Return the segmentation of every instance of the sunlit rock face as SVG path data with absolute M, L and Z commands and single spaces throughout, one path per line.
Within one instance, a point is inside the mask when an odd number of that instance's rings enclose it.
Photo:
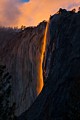
M 59 13 L 52 16 L 51 16 L 49 28 L 49 38 L 47 41 L 46 57 L 45 68 L 45 81 L 43 89 L 41 93 L 36 100 L 29 110 L 22 114 L 19 118 L 19 120 L 79 120 L 80 118 L 80 13 L 74 13 L 69 11 L 63 10 L 62 9 Z
M 37 96 L 40 92 L 43 86 L 43 79 L 39 77 L 40 75 L 40 67 L 42 51 L 43 38 L 46 25 L 46 22 L 42 22 L 36 27 L 31 27 L 24 29 L 26 30 L 18 31 L 12 30 L 7 30 L 1 29 L 0 34 L 0 61 L 3 62 L 4 65 L 5 63 L 9 71 L 12 76 L 12 91 L 11 102 L 15 102 L 16 104 L 16 110 L 15 112 L 17 116 L 19 115 L 30 107 L 31 104 L 33 103 Z

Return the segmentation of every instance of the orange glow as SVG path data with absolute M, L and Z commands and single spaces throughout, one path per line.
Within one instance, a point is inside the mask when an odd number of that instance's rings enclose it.
M 44 57 L 44 55 L 46 48 L 47 34 L 49 26 L 50 19 L 47 23 L 46 28 L 44 34 L 44 35 L 42 46 L 41 50 L 42 48 L 42 50 L 40 62 L 39 67 L 39 77 L 38 75 L 39 79 L 38 84 L 39 84 L 37 88 L 38 95 L 40 93 L 42 89 L 44 84 L 43 77 L 43 70 L 42 66 Z
M 24 3 L 19 6 L 19 7 L 21 14 L 21 15 L 18 19 L 18 26 L 21 26 L 21 24 L 28 26 L 34 26 L 36 25 L 40 22 L 44 20 L 48 20 L 49 16 L 52 15 L 58 11 L 60 7 L 68 9 L 68 6 L 70 10 L 74 5 L 74 7 L 80 5 L 80 4 L 79 0 L 73 0 L 75 1 L 71 0 L 31 0 L 27 3 Z
M 77 7 L 80 6 L 80 0 L 31 0 L 27 3 L 28 2 L 22 3 L 21 0 L 0 0 L 0 25 L 7 26 L 17 26 L 21 27 L 21 25 L 29 26 L 33 26 L 38 24 L 40 22 L 44 20 L 48 20 L 49 16 L 54 14 L 55 13 L 59 10 L 60 7 L 65 8 L 69 10 L 73 8 L 73 7 Z
M 20 26 L 22 24 L 28 26 L 34 26 L 38 24 L 40 22 L 44 20 L 48 20 L 49 16 L 55 13 L 59 10 L 60 7 L 64 8 L 68 8 L 68 5 L 71 3 L 73 3 L 73 0 L 64 0 L 66 1 L 60 0 L 59 1 L 53 0 L 55 1 L 51 0 L 41 0 L 43 1 L 37 0 L 30 0 L 30 2 L 22 4 L 19 8 L 21 12 L 21 16 L 19 18 L 18 26 Z M 74 3 L 75 4 L 77 3 L 78 5 L 78 1 L 75 0 Z

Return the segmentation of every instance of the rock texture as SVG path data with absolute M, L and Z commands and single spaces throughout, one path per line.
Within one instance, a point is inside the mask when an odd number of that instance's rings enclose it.
M 80 120 L 80 13 L 76 13 L 69 11 L 64 10 L 60 10 L 58 13 L 50 17 L 49 33 L 47 34 L 50 34 L 49 39 L 47 42 L 46 58 L 45 69 L 46 70 L 45 77 L 46 78 L 44 86 L 42 91 L 33 104 L 30 108 L 30 109 L 23 113 L 18 119 L 19 120 Z
M 39 93 L 38 92 L 37 88 L 41 87 L 40 86 L 39 73 L 40 62 L 41 60 L 42 48 L 44 32 L 46 24 L 45 20 L 44 22 L 40 23 L 37 27 L 29 27 L 24 30 L 20 31 L 21 30 L 15 30 L 17 31 L 7 28 L 9 29 L 1 28 L 0 31 L 0 62 L 6 65 L 12 77 L 12 90 L 11 103 L 16 103 L 16 110 L 15 112 L 17 116 L 19 115 L 30 107 L 30 106 L 34 101 Z

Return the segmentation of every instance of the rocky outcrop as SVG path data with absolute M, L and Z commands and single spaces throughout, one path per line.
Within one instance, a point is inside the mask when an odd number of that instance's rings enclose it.
M 46 22 L 45 21 L 41 23 L 36 27 L 32 27 L 24 28 L 26 29 L 19 31 L 21 30 L 15 30 L 17 31 L 10 29 L 5 28 L 1 29 L 0 30 L 0 62 L 6 65 L 12 77 L 12 90 L 11 103 L 14 103 L 15 101 L 16 106 L 16 110 L 15 112 L 17 116 L 19 115 L 30 107 L 31 104 L 33 103 L 40 91 L 42 86 L 40 86 L 40 81 L 39 77 L 40 65 L 42 50 L 43 39 L 45 27 L 46 26 Z M 36 88 L 40 88 L 39 90 Z
M 75 13 L 64 10 L 62 10 L 58 12 L 59 13 L 52 16 L 51 15 L 49 29 L 50 34 L 49 39 L 47 42 L 47 44 L 45 68 L 46 73 L 45 74 L 45 83 L 42 91 L 35 101 L 31 107 L 18 118 L 18 120 L 79 120 L 80 118 L 80 13 Z

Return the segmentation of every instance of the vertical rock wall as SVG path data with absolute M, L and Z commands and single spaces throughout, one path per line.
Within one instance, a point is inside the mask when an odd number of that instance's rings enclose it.
M 0 61 L 4 63 L 7 67 L 9 71 L 12 76 L 12 91 L 11 102 L 15 102 L 16 104 L 16 112 L 15 110 L 16 115 L 19 115 L 27 109 L 29 108 L 36 98 L 42 88 L 41 83 L 39 76 L 40 68 L 41 70 L 39 63 L 40 65 L 41 60 L 42 50 L 43 39 L 46 23 L 47 22 L 42 22 L 36 27 L 30 27 L 25 29 L 25 30 L 18 32 L 6 33 L 6 37 L 5 34 L 5 32 L 0 33 L 2 34 L 3 33 L 3 35 L 0 40 L 1 44 L 0 45 Z M 40 88 L 39 90 L 38 92 L 38 88 Z M 7 36 L 7 40 L 6 38 Z
M 42 91 L 34 103 L 30 108 L 30 109 L 24 112 L 19 118 L 19 120 L 23 120 L 21 119 L 28 120 L 79 120 L 80 118 L 80 13 L 75 13 L 71 11 L 61 10 L 59 13 L 52 16 L 51 19 L 49 28 L 50 32 L 50 39 L 48 45 L 46 56 L 46 67 L 47 77 Z

